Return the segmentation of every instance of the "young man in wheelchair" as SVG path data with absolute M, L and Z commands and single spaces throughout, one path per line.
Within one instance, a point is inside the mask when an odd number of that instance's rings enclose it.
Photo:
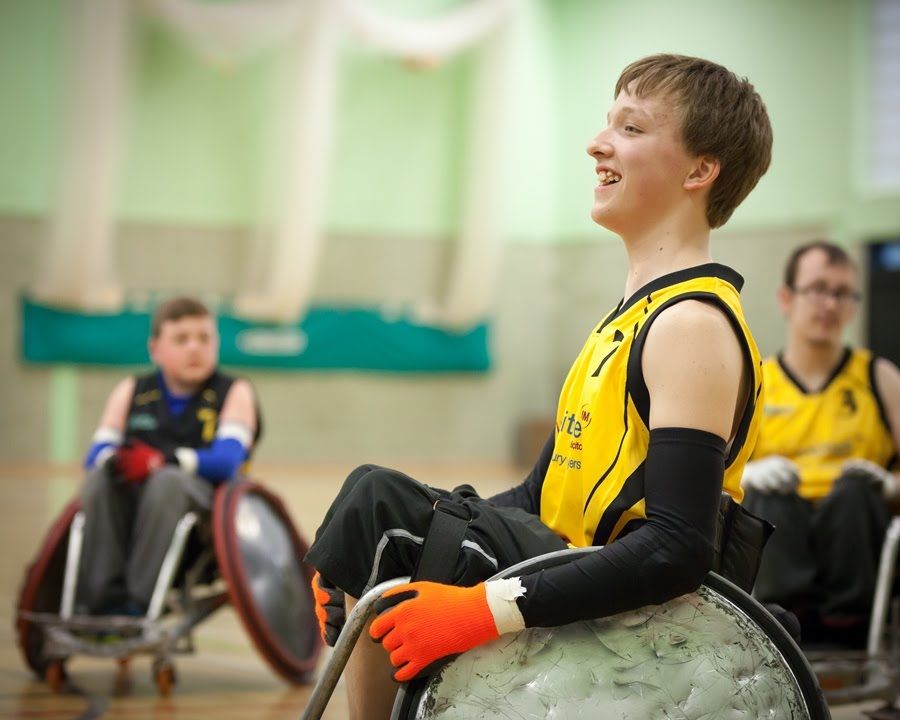
M 843 332 L 854 317 L 860 300 L 857 266 L 842 247 L 820 240 L 798 247 L 789 258 L 778 300 L 787 324 L 787 340 L 783 351 L 763 364 L 765 399 L 759 440 L 744 474 L 745 505 L 777 526 L 761 563 L 755 593 L 760 601 L 778 603 L 795 612 L 801 621 L 804 642 L 828 642 L 859 647 L 865 646 L 868 617 L 876 584 L 881 546 L 888 521 L 888 502 L 900 496 L 900 477 L 889 469 L 896 463 L 900 439 L 900 371 L 889 361 L 843 343 Z
M 215 486 L 233 477 L 249 457 L 260 432 L 254 391 L 248 381 L 224 375 L 217 370 L 219 341 L 214 317 L 203 303 L 186 296 L 163 301 L 153 316 L 148 346 L 155 372 L 122 380 L 110 394 L 85 461 L 87 476 L 81 495 L 85 518 L 83 547 L 77 584 L 77 610 L 89 614 L 145 615 L 164 558 L 178 521 L 189 511 L 209 512 Z
M 710 259 L 709 230 L 723 225 L 769 167 L 772 132 L 764 104 L 751 85 L 721 66 L 696 58 L 659 54 L 631 64 L 619 77 L 606 126 L 587 144 L 597 175 L 591 217 L 623 239 L 629 262 L 622 301 L 596 326 L 573 364 L 560 395 L 556 427 L 528 478 L 515 488 L 483 501 L 466 485 L 449 492 L 432 489 L 394 470 L 364 465 L 351 473 L 327 514 L 306 559 L 319 571 L 313 585 L 324 635 L 332 640 L 341 623 L 342 591 L 350 605 L 372 586 L 391 577 L 413 575 L 414 582 L 387 592 L 369 632 L 381 645 L 359 642 L 346 669 L 352 718 L 388 718 L 398 681 L 410 680 L 444 658 L 527 626 L 553 626 L 663 602 L 696 589 L 713 564 L 718 509 L 723 490 L 739 501 L 740 476 L 755 440 L 759 420 L 760 358 L 740 308 L 741 276 Z M 484 582 L 500 568 L 567 545 L 605 545 L 604 549 L 561 566 L 506 580 Z

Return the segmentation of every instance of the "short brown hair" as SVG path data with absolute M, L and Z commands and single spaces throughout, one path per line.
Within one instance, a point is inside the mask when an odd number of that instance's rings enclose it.
M 164 322 L 178 320 L 184 317 L 203 316 L 212 316 L 211 312 L 205 304 L 195 298 L 187 296 L 179 296 L 167 300 L 158 305 L 154 313 L 151 324 L 151 338 L 159 337 Z
M 638 97 L 657 93 L 671 95 L 681 115 L 682 139 L 688 152 L 695 156 L 708 155 L 718 159 L 721 169 L 708 195 L 707 220 L 711 229 L 723 225 L 768 169 L 771 160 L 772 130 L 766 108 L 760 96 L 746 78 L 740 78 L 722 66 L 700 58 L 669 54 L 658 54 L 638 60 L 624 69 L 615 87 L 615 97 L 624 90 Z
M 843 247 L 823 239 L 815 239 L 794 249 L 788 260 L 785 268 L 784 283 L 787 288 L 794 289 L 799 261 L 804 255 L 813 250 L 821 250 L 826 253 L 828 265 L 845 265 L 856 269 L 856 263 Z

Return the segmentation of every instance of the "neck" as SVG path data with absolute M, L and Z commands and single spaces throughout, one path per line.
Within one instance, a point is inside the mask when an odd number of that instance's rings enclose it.
M 789 339 L 782 356 L 785 363 L 794 375 L 809 389 L 818 389 L 822 387 L 837 365 L 845 351 L 845 347 L 839 343 L 815 343 L 794 339 Z
M 709 229 L 704 218 L 702 223 L 675 223 L 668 227 L 655 228 L 650 231 L 623 238 L 629 262 L 629 271 L 625 287 L 625 298 L 630 297 L 636 290 L 662 275 L 710 262 L 711 258 L 709 250 Z

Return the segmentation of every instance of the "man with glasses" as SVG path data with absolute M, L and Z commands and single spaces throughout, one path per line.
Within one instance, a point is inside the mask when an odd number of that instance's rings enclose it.
M 781 604 L 799 615 L 805 642 L 825 641 L 854 646 L 864 646 L 881 545 L 888 520 L 888 501 L 900 496 L 900 477 L 896 471 L 900 441 L 900 371 L 889 360 L 873 357 L 869 351 L 845 346 L 842 332 L 853 319 L 860 301 L 857 266 L 843 248 L 819 239 L 796 249 L 789 259 L 777 300 L 787 321 L 787 339 L 783 352 L 763 362 L 763 417 L 758 442 L 742 478 L 746 507 L 777 526 L 765 551 L 754 593 L 763 602 Z

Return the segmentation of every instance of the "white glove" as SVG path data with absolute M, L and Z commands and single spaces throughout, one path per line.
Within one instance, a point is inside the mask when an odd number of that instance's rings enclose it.
M 782 456 L 772 455 L 746 464 L 741 482 L 745 490 L 755 490 L 765 494 L 774 492 L 775 493 L 787 494 L 793 492 L 799 483 L 799 475 L 796 465 L 790 460 Z
M 853 459 L 846 462 L 842 469 L 842 473 L 852 472 L 856 472 L 865 474 L 869 476 L 874 484 L 879 486 L 886 498 L 892 498 L 900 492 L 897 479 L 891 472 L 879 465 L 868 460 L 862 459 Z

